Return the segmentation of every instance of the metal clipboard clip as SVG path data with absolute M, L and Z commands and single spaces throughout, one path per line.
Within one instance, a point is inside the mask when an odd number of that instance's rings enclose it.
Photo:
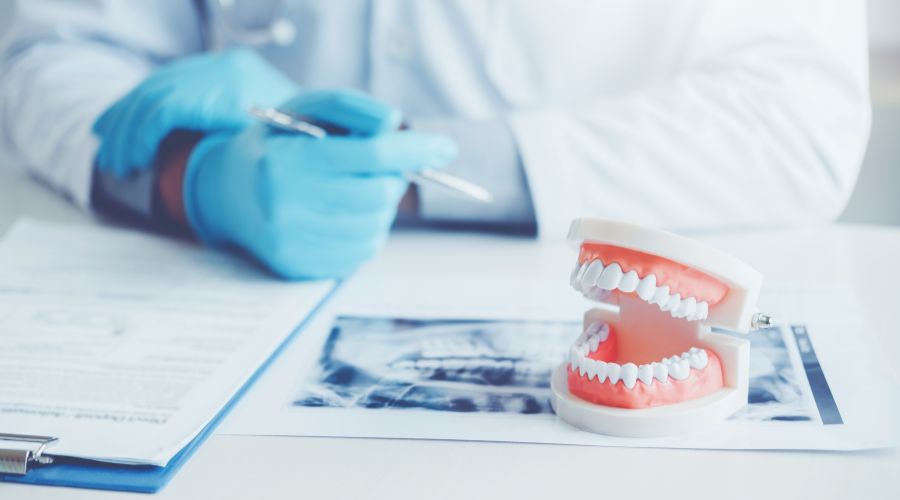
M 0 474 L 25 475 L 28 470 L 28 465 L 33 462 L 40 464 L 49 464 L 53 462 L 53 457 L 42 455 L 47 447 L 52 445 L 59 441 L 57 437 L 0 433 L 0 442 L 6 442 L 21 443 L 22 447 L 7 447 L 0 443 Z

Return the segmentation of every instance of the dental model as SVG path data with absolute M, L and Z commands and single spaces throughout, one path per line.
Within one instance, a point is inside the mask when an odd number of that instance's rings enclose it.
M 597 433 L 633 437 L 655 437 L 687 432 L 722 421 L 747 403 L 749 378 L 749 340 L 711 331 L 713 326 L 745 333 L 752 328 L 768 327 L 772 320 L 754 309 L 763 277 L 742 261 L 698 242 L 666 232 L 615 222 L 587 218 L 574 220 L 569 230 L 569 242 L 579 248 L 579 258 L 570 278 L 571 285 L 589 299 L 618 305 L 618 308 L 595 308 L 584 313 L 583 332 L 571 347 L 568 358 L 555 370 L 551 382 L 553 408 L 562 419 L 580 428 Z

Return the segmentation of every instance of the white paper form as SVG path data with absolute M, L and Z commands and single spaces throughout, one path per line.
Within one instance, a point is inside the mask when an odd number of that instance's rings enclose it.
M 780 319 L 782 327 L 752 334 L 750 404 L 735 417 L 702 433 L 659 439 L 614 438 L 580 431 L 559 420 L 549 407 L 549 376 L 580 332 L 582 312 L 596 305 L 572 290 L 567 282 L 576 253 L 562 245 L 539 245 L 529 241 L 475 237 L 402 234 L 393 239 L 383 257 L 346 284 L 328 307 L 271 368 L 219 429 L 221 433 L 476 440 L 618 446 L 739 449 L 795 449 L 850 450 L 894 445 L 896 384 L 874 343 L 852 296 L 841 289 L 766 281 L 760 307 Z
M 206 425 L 293 330 L 333 288 L 333 282 L 293 284 L 278 281 L 243 260 L 188 244 L 129 231 L 80 226 L 72 227 L 20 219 L 0 243 L 0 432 L 57 436 L 60 440 L 47 453 L 117 462 L 164 465 Z

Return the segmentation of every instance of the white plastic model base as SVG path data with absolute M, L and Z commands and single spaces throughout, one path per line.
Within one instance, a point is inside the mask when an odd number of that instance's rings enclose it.
M 591 309 L 584 314 L 584 332 L 572 349 L 571 357 L 554 371 L 551 382 L 553 408 L 558 416 L 574 426 L 592 432 L 625 437 L 655 437 L 684 433 L 709 427 L 727 418 L 747 403 L 749 378 L 749 340 L 710 331 L 715 326 L 746 333 L 750 328 L 762 279 L 761 275 L 740 260 L 695 241 L 674 234 L 627 224 L 593 219 L 577 219 L 570 228 L 569 241 L 580 249 L 579 261 L 572 276 L 572 285 L 587 297 L 620 307 Z M 615 359 L 602 360 L 602 350 L 615 350 Z M 575 395 L 569 386 L 571 381 L 579 385 Z M 596 332 L 604 324 L 602 336 Z

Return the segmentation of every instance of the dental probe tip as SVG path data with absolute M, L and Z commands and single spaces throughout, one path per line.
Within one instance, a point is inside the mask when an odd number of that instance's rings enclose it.
M 761 312 L 756 312 L 751 321 L 751 329 L 764 329 L 773 327 L 775 322 L 774 318 L 768 315 Z

